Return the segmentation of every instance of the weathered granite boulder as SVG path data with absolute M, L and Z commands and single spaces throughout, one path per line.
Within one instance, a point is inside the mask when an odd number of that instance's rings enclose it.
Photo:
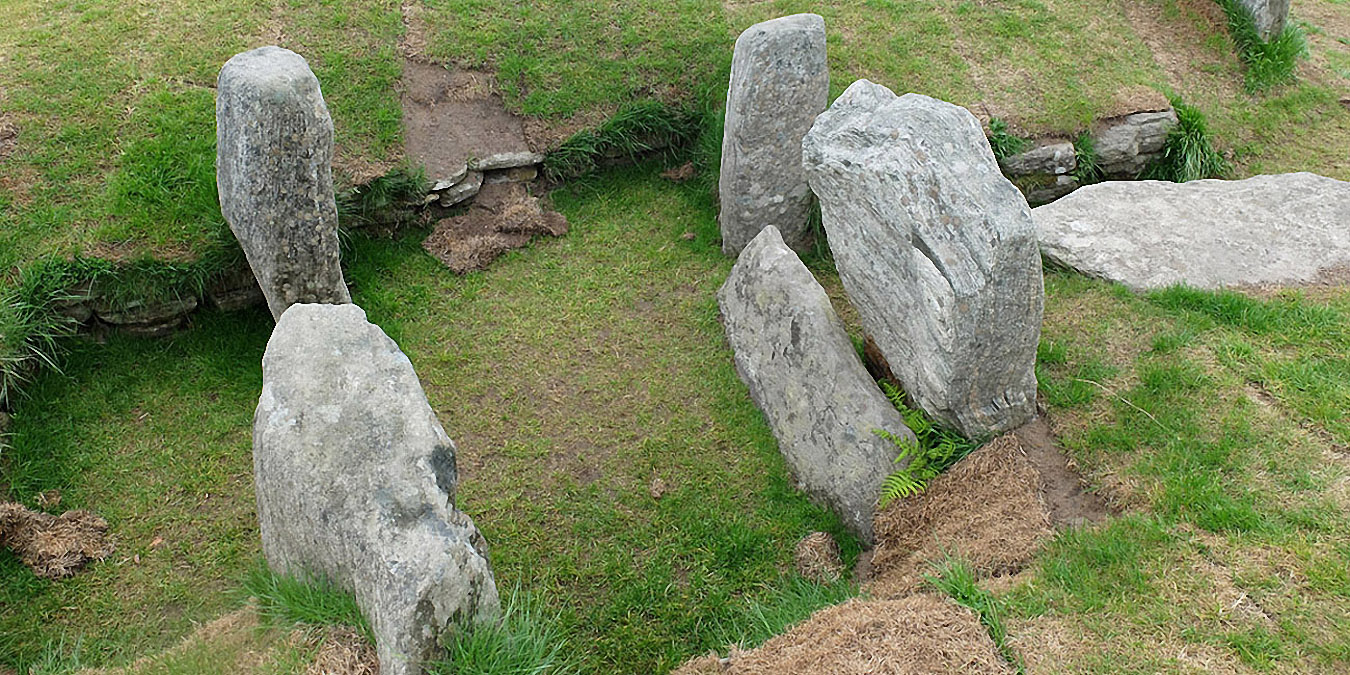
M 1155 181 L 1111 182 L 1085 187 L 1062 199 L 1033 211 L 1044 255 L 1055 263 L 1140 290 L 1182 283 L 1200 288 L 1309 282 L 1325 272 L 1350 268 L 1350 183 L 1307 173 L 1259 176 L 1239 181 L 1203 180 L 1179 184 Z
M 724 254 L 735 257 L 766 225 L 776 226 L 789 246 L 803 252 L 811 243 L 809 224 L 813 197 L 800 165 L 800 142 L 814 119 L 828 104 L 828 73 L 824 19 L 814 14 L 797 14 L 756 24 L 742 33 L 735 44 L 727 101 L 719 183 L 720 219 Z
M 770 224 L 743 251 L 718 295 L 728 341 L 733 349 L 737 369 L 757 406 L 762 410 L 797 481 L 813 499 L 837 512 L 846 526 L 869 544 L 873 541 L 872 518 L 883 480 L 894 470 L 898 447 L 874 432 L 880 429 L 913 442 L 914 436 L 868 374 L 823 289 L 793 251 L 785 245 L 777 229 Z
M 488 560 L 486 542 L 469 517 L 453 507 L 457 482 L 455 449 L 429 405 L 407 356 L 354 305 L 296 304 L 281 316 L 263 356 L 263 387 L 254 422 L 254 462 L 257 504 L 264 552 L 272 569 L 283 574 L 327 579 L 353 593 L 374 631 L 383 675 L 419 675 L 441 632 L 453 623 L 471 623 L 493 619 L 499 611 L 498 594 Z
M 1092 136 L 1098 164 L 1105 179 L 1133 180 L 1161 153 L 1168 134 L 1178 121 L 1174 110 L 1157 112 L 1140 112 L 1104 121 Z
M 873 338 L 910 396 L 924 411 L 970 437 L 985 437 L 1014 428 L 1034 418 L 1036 385 L 1034 363 L 1043 307 L 1042 273 L 1030 211 L 1019 191 L 1002 175 L 976 118 L 963 108 L 914 93 L 898 97 L 884 87 L 862 79 L 854 83 L 815 124 L 803 141 L 803 159 L 812 188 L 821 200 L 824 223 L 840 276 L 869 336 Z
M 1283 32 L 1288 18 L 1290 6 L 1290 0 L 1239 0 L 1239 4 L 1251 14 L 1258 34 L 1261 39 L 1268 42 L 1277 37 Z
M 262 47 L 233 56 L 219 72 L 217 92 L 217 180 L 222 212 L 243 249 L 275 319 L 294 303 L 350 303 L 340 265 L 336 207 L 332 183 L 333 126 L 317 80 L 301 55 L 278 47 Z

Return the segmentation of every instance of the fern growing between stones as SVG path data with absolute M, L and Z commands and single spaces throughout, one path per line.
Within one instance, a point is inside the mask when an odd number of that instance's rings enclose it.
M 966 439 L 954 431 L 938 425 L 922 412 L 905 405 L 903 391 L 883 380 L 880 385 L 888 400 L 900 411 L 906 425 L 915 435 L 917 443 L 883 430 L 874 430 L 877 435 L 890 441 L 902 450 L 895 460 L 898 464 L 908 459 L 907 464 L 887 477 L 883 483 L 879 503 L 883 509 L 896 499 L 911 497 L 921 493 L 934 478 L 978 447 L 979 443 Z

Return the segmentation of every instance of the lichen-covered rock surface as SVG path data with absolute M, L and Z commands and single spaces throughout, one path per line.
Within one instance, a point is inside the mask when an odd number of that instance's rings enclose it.
M 469 517 L 453 507 L 456 485 L 455 448 L 430 407 L 408 358 L 356 305 L 297 304 L 283 314 L 267 346 L 263 361 L 263 387 L 254 422 L 254 462 L 257 504 L 264 552 L 273 571 L 286 575 L 326 579 L 353 593 L 374 631 L 382 674 L 417 675 L 435 650 L 437 638 L 451 624 L 491 621 L 499 612 L 499 598 L 488 560 L 486 542 Z
M 829 79 L 824 19 L 814 14 L 798 14 L 755 24 L 741 34 L 735 44 L 727 101 L 719 183 L 720 213 L 723 252 L 734 257 L 766 226 L 777 226 L 783 238 L 794 250 L 803 251 L 812 243 L 809 222 L 813 198 L 800 164 L 801 139 L 828 102 Z
M 803 141 L 803 158 L 811 186 L 820 199 L 825 228 L 841 279 L 868 335 L 873 338 L 913 401 L 930 415 L 970 437 L 985 437 L 1015 428 L 1035 417 L 1036 384 L 1034 365 L 1043 309 L 1043 283 L 1035 229 L 1026 200 L 1001 173 L 977 119 L 963 108 L 914 93 L 899 97 L 884 87 L 862 79 L 854 83 L 817 121 Z
M 915 437 L 865 369 L 824 290 L 792 250 L 786 246 L 776 228 L 768 226 L 745 248 L 718 295 L 728 341 L 733 350 L 737 370 L 772 429 L 783 455 L 800 487 L 816 501 L 835 511 L 847 527 L 870 544 L 874 509 L 884 479 L 896 469 L 897 445 L 875 433 L 880 429 L 911 443 Z
M 275 320 L 294 303 L 350 303 L 340 265 L 336 204 L 332 184 L 333 126 L 317 80 L 302 56 L 280 47 L 263 47 L 235 55 L 220 69 L 217 87 L 217 181 L 222 212 L 244 251 Z
M 1200 288 L 1315 282 L 1321 275 L 1350 269 L 1350 183 L 1308 173 L 1264 175 L 1238 181 L 1204 180 L 1180 184 L 1160 181 L 1110 182 L 1087 186 L 1058 201 L 1033 210 L 1043 252 L 1049 260 L 1091 276 L 1118 282 L 1140 291 L 1181 283 Z

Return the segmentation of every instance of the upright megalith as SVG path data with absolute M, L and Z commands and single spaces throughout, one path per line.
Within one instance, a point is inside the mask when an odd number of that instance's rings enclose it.
M 812 195 L 800 165 L 801 139 L 827 104 L 829 87 L 824 19 L 814 14 L 798 14 L 755 24 L 741 34 L 735 44 L 726 108 L 719 187 L 722 247 L 725 254 L 735 257 L 766 225 L 778 227 L 787 245 L 802 252 L 811 244 L 810 220 Z
M 1238 0 L 1240 6 L 1251 14 L 1257 33 L 1261 39 L 1268 42 L 1282 34 L 1286 25 L 1290 8 L 1290 0 Z
M 231 58 L 219 72 L 217 92 L 217 180 L 222 212 L 243 249 L 275 320 L 294 303 L 350 303 L 340 265 L 336 207 L 332 183 L 333 126 L 316 78 L 302 57 L 286 49 L 268 46 L 244 52 Z
M 744 250 L 718 294 L 728 342 L 733 350 L 737 370 L 758 407 L 762 410 L 799 485 L 815 500 L 836 512 L 847 527 L 868 543 L 873 541 L 873 511 L 884 480 L 896 468 L 897 445 L 875 433 L 880 429 L 912 443 L 915 437 L 865 369 L 826 293 L 773 226 L 767 226 Z
M 898 97 L 884 87 L 862 79 L 854 83 L 815 124 L 803 142 L 803 159 L 812 187 L 821 200 L 824 224 L 843 283 L 867 330 L 911 397 L 927 413 L 971 437 L 992 435 L 1018 426 L 1034 417 L 1036 385 L 1034 363 L 1043 307 L 1043 283 L 1035 229 L 1026 200 L 1001 173 L 977 119 L 963 108 L 914 93 Z
M 280 317 L 263 357 L 263 386 L 253 430 L 256 496 L 264 554 L 273 570 L 287 575 L 324 578 L 352 592 L 373 629 L 383 675 L 418 675 L 450 624 L 470 624 L 495 618 L 500 604 L 483 537 L 467 515 L 455 509 L 456 450 L 428 403 L 409 360 L 379 328 L 367 322 L 364 311 L 355 305 L 295 304 Z

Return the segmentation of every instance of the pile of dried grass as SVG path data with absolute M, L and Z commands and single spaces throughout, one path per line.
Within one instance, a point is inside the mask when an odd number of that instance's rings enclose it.
M 833 583 L 843 576 L 844 570 L 839 547 L 836 541 L 828 532 L 814 532 L 798 542 L 795 549 L 795 562 L 798 573 L 803 577 L 816 583 Z
M 379 664 L 374 646 L 355 630 L 344 626 L 328 626 L 317 637 L 319 642 L 314 659 L 306 668 L 303 675 L 379 675 Z
M 925 493 L 897 501 L 874 517 L 877 544 L 872 562 L 873 580 L 866 589 L 875 597 L 890 599 L 918 590 L 930 562 L 952 553 L 968 560 L 983 574 L 998 574 L 1017 570 L 1031 558 L 1042 541 L 1052 535 L 1049 512 L 1042 498 L 1040 475 L 1013 434 L 1006 434 L 987 444 L 932 481 Z
M 998 654 L 985 628 L 972 611 L 936 595 L 920 594 L 896 600 L 872 601 L 857 599 L 818 611 L 807 621 L 747 652 L 734 651 L 725 662 L 713 656 L 695 658 L 676 671 L 674 675 L 779 675 L 785 673 L 805 675 L 897 675 L 943 673 L 1003 675 L 1014 672 Z
M 18 503 L 0 503 L 0 546 L 8 547 L 39 577 L 57 579 L 73 575 L 91 561 L 101 561 L 112 553 L 114 547 L 107 535 L 108 523 L 103 519 L 86 510 L 68 511 L 59 516 L 30 510 Z

